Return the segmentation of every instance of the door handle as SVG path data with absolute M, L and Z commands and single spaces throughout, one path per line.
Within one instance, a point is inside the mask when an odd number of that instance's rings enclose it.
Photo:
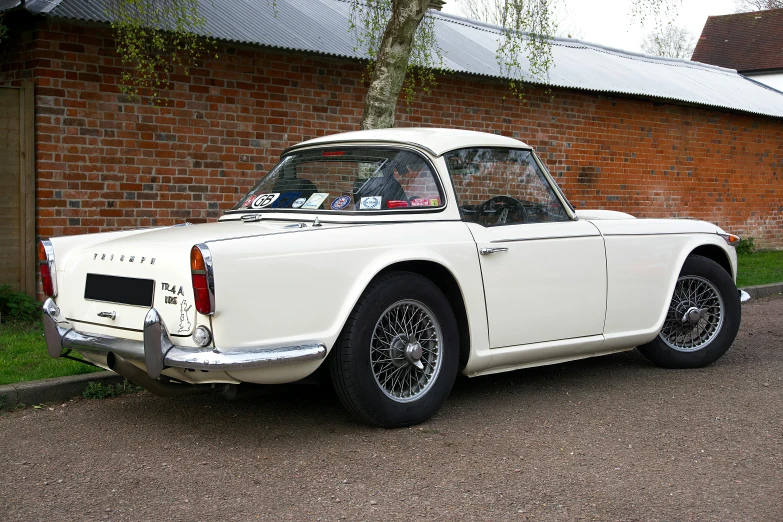
M 504 252 L 508 251 L 508 248 L 504 247 L 482 247 L 484 248 L 480 248 L 479 253 L 482 255 L 486 255 L 499 252 Z

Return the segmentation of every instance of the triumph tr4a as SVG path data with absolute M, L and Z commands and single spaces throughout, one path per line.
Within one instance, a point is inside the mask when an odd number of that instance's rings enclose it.
M 638 219 L 622 212 L 574 209 L 531 147 L 512 138 L 464 130 L 401 128 L 340 134 L 310 140 L 285 150 L 278 164 L 216 222 L 52 238 L 39 243 L 46 343 L 53 358 L 75 349 L 94 364 L 113 370 L 156 394 L 181 395 L 243 383 L 287 383 L 304 379 L 324 366 L 344 406 L 358 419 L 377 426 L 396 427 L 420 423 L 435 413 L 448 397 L 458 373 L 474 376 L 637 349 L 655 364 L 671 368 L 703 367 L 715 361 L 729 349 L 740 326 L 741 302 L 749 297 L 735 287 L 737 237 L 710 223 L 688 219 Z

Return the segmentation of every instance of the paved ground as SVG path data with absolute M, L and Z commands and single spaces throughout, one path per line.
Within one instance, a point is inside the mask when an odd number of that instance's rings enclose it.
M 214 397 L 165 399 L 143 394 L 105 401 L 79 401 L 48 409 L 14 412 L 0 417 L 0 520 L 407 520 L 423 518 L 445 520 L 783 520 L 783 298 L 774 296 L 745 305 L 743 326 L 733 349 L 714 366 L 701 370 L 669 371 L 653 367 L 636 352 L 568 364 L 460 381 L 442 412 L 421 427 L 389 431 L 358 426 L 346 416 L 333 395 L 318 387 L 284 388 L 264 397 L 230 402 Z

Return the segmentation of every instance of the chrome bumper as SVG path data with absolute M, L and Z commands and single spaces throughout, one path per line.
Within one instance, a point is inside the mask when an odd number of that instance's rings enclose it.
M 327 349 L 323 343 L 313 343 L 295 346 L 274 348 L 256 347 L 227 349 L 223 348 L 203 348 L 176 346 L 171 341 L 165 324 L 155 308 L 151 308 L 144 319 L 143 341 L 130 340 L 106 335 L 77 332 L 63 316 L 52 299 L 47 299 L 43 306 L 44 332 L 49 355 L 58 359 L 63 349 L 73 349 L 106 355 L 111 352 L 131 361 L 144 362 L 149 376 L 153 378 L 159 377 L 164 368 L 170 367 L 212 371 L 225 371 L 260 368 L 277 365 L 322 360 L 326 355 Z

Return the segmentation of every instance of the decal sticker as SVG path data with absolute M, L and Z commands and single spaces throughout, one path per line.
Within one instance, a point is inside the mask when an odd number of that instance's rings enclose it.
M 406 201 L 396 200 L 391 200 L 386 203 L 387 207 L 391 209 L 394 208 L 408 207 L 409 205 L 410 204 Z
M 253 202 L 256 197 L 256 195 L 250 195 L 242 204 L 242 208 L 249 207 Z
M 440 205 L 440 201 L 439 198 L 434 198 L 430 199 L 430 205 L 433 206 L 438 206 Z
M 161 286 L 161 291 L 170 292 L 174 296 L 180 296 L 184 296 L 183 286 L 171 285 L 162 281 Z M 168 300 L 168 295 L 165 303 L 172 304 L 177 304 L 176 297 L 174 297 L 173 301 Z
M 267 194 L 261 194 L 256 197 L 251 204 L 251 208 L 255 209 L 268 207 L 270 205 L 280 196 L 280 193 L 271 193 Z
M 329 193 L 316 193 L 318 192 L 312 194 L 306 202 L 302 206 L 303 209 L 318 209 L 326 198 L 329 196 Z
M 301 192 L 286 192 L 281 195 L 278 199 L 271 204 L 271 208 L 279 208 L 290 207 L 292 203 L 296 200 L 301 196 Z
M 187 300 L 183 299 L 181 304 L 179 326 L 178 333 L 185 333 L 190 331 L 191 327 L 190 321 L 188 317 L 188 313 L 191 309 L 193 305 L 188 305 Z
M 410 202 L 411 206 L 430 206 L 430 200 L 422 198 L 412 198 Z
M 381 204 L 382 200 L 381 196 L 371 196 L 369 197 L 362 197 L 360 201 L 360 210 L 377 210 L 381 208 Z
M 350 204 L 351 200 L 350 196 L 344 195 L 335 199 L 331 204 L 331 210 L 342 210 L 346 208 Z
M 299 198 L 295 200 L 292 205 L 292 208 L 300 208 L 306 201 L 306 199 L 304 198 Z

